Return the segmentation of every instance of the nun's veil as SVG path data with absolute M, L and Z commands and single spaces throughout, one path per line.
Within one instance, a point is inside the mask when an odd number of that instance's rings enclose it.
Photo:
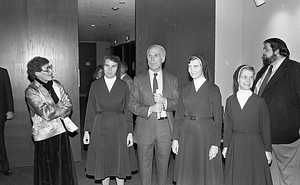
M 233 75 L 233 89 L 235 94 L 238 91 L 239 85 L 238 81 L 241 71 L 246 68 L 247 69 L 251 71 L 253 71 L 254 75 L 255 73 L 255 71 L 253 67 L 249 65 L 245 64 L 241 65 L 236 69 L 236 70 Z
M 239 85 L 238 80 L 241 70 L 247 65 L 244 64 L 242 65 L 240 65 L 236 70 L 233 75 L 233 88 L 235 94 L 238 90 Z
M 195 55 L 190 56 L 187 61 L 188 65 L 190 62 L 191 61 L 196 59 L 200 59 L 202 66 L 202 68 L 204 76 L 208 81 L 213 82 L 213 80 L 210 69 L 209 68 L 209 64 L 205 57 L 203 55 L 199 54 L 195 54 Z

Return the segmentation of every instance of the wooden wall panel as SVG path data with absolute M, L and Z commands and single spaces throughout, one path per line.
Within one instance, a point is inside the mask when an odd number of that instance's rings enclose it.
M 214 74 L 215 52 L 215 0 L 210 0 L 151 0 L 151 4 L 149 1 L 136 1 L 136 47 L 137 75 L 147 69 L 146 55 L 146 51 L 149 46 L 156 43 L 164 46 L 167 52 L 167 56 L 165 64 L 165 68 L 170 72 L 178 76 L 180 86 L 188 82 L 189 78 L 186 62 L 187 58 L 191 55 L 198 53 L 204 54 L 210 63 L 212 74 Z
M 28 165 L 33 163 L 33 143 L 31 137 L 31 123 L 28 110 L 24 98 L 24 91 L 30 82 L 27 78 L 26 65 L 29 60 L 35 56 L 42 56 L 48 58 L 54 67 L 54 75 L 64 86 L 71 97 L 74 107 L 72 116 L 72 120 L 79 126 L 79 99 L 78 76 L 78 4 L 77 0 L 14 0 L 2 0 L 0 6 L 0 66 L 7 68 L 10 74 L 14 97 L 15 111 L 15 118 L 7 122 L 5 131 L 7 148 L 9 159 L 11 166 L 15 166 Z M 81 140 L 78 134 L 71 139 L 72 148 L 75 160 L 81 160 Z

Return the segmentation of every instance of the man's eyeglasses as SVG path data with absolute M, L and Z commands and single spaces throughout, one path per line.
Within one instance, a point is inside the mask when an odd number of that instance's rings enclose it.
M 41 72 L 46 72 L 47 73 L 52 72 L 49 70 L 53 70 L 53 66 L 51 65 L 50 65 L 45 68 L 47 69 L 42 69 Z

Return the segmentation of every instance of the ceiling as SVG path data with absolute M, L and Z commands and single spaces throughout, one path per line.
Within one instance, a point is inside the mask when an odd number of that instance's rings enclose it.
M 134 28 L 135 24 L 135 0 L 78 0 L 79 24 L 79 41 L 109 41 L 110 38 L 123 32 Z M 119 8 L 118 10 L 112 10 L 113 6 Z

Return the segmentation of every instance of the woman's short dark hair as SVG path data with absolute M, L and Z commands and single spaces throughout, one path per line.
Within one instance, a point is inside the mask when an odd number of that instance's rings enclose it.
M 269 43 L 271 48 L 272 48 L 273 52 L 275 52 L 278 48 L 279 50 L 280 55 L 287 57 L 289 57 L 290 53 L 286 44 L 284 41 L 278 38 L 271 38 L 266 40 L 265 39 L 264 44 Z
M 30 80 L 35 80 L 37 78 L 35 74 L 35 72 L 39 72 L 42 71 L 42 66 L 43 66 L 49 63 L 49 60 L 45 58 L 37 56 L 30 60 L 27 64 L 27 73 Z

